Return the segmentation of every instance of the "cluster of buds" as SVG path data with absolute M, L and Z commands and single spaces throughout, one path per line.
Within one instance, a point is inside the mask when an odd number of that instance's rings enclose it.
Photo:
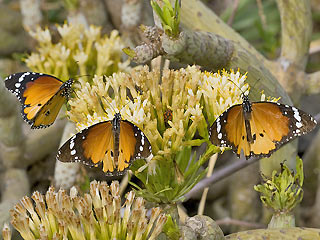
M 281 170 L 279 174 L 276 170 L 274 170 L 270 179 L 263 175 L 262 176 L 264 182 L 263 184 L 254 186 L 254 189 L 261 194 L 260 198 L 265 206 L 274 210 L 274 214 L 270 223 L 269 222 L 269 227 L 295 227 L 295 222 L 294 217 L 292 211 L 298 203 L 300 203 L 303 197 L 303 191 L 302 187 L 304 178 L 303 169 L 303 163 L 301 159 L 297 157 L 296 166 L 296 174 L 294 171 L 290 171 L 288 167 L 284 164 L 281 164 Z
M 24 197 L 10 212 L 12 218 L 11 223 L 19 232 L 24 239 L 75 239 L 79 240 L 92 239 L 123 239 L 130 240 L 137 239 L 141 240 L 148 239 L 155 239 L 161 232 L 167 218 L 159 208 L 146 209 L 144 200 L 140 197 L 136 198 L 133 191 L 129 192 L 123 205 L 121 205 L 121 198 L 119 194 L 119 183 L 115 180 L 109 187 L 106 182 L 101 182 L 93 181 L 90 185 L 90 193 L 86 194 L 82 197 L 78 195 L 75 188 L 70 189 L 70 197 L 64 189 L 57 192 L 51 186 L 45 195 L 35 192 L 32 196 L 33 201 L 28 197 Z M 5 239 L 10 239 L 7 228 L 3 231 Z
M 82 25 L 78 25 L 66 23 L 61 26 L 57 24 L 57 30 L 60 36 L 57 43 L 53 43 L 52 40 L 54 33 L 51 33 L 48 28 L 44 29 L 37 27 L 35 31 L 29 32 L 32 37 L 38 41 L 39 45 L 36 52 L 31 53 L 25 60 L 27 66 L 34 71 L 44 73 L 51 74 L 61 79 L 65 80 L 78 75 L 88 75 L 92 76 L 97 75 L 110 75 L 114 72 L 130 70 L 129 61 L 122 61 L 122 49 L 124 46 L 118 33 L 115 29 L 109 36 L 101 34 L 101 28 L 93 25 L 87 28 Z

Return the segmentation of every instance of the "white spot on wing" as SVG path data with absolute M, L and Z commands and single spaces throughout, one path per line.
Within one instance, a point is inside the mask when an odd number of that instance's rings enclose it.
M 301 120 L 301 118 L 298 111 L 294 111 L 294 117 L 299 123 Z
M 217 132 L 220 133 L 221 127 L 221 125 L 219 121 L 217 121 Z

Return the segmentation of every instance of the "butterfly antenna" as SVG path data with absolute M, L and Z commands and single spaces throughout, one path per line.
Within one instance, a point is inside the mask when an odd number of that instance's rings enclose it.
M 97 93 L 98 92 L 95 92 L 100 105 L 103 110 L 105 114 L 108 114 L 106 111 L 101 98 Z M 112 105 L 105 96 L 102 96 L 102 97 L 109 105 L 112 109 L 114 113 L 116 113 L 119 111 L 116 111 Z
M 106 111 L 101 98 L 97 93 L 96 91 L 95 93 L 96 95 L 99 103 L 102 109 L 105 114 L 108 114 Z M 106 98 L 103 96 L 102 97 L 108 102 Z
M 71 89 L 72 93 L 74 93 L 77 98 L 80 99 L 76 92 L 72 87 Z
M 93 75 L 87 74 L 85 75 L 77 75 L 69 79 L 73 79 L 74 81 L 78 81 L 79 78 L 82 77 L 88 76 L 93 77 Z
M 246 92 L 243 92 L 241 88 L 233 81 L 231 79 L 227 78 L 227 80 L 231 82 L 241 91 L 241 95 L 246 96 L 245 93 Z

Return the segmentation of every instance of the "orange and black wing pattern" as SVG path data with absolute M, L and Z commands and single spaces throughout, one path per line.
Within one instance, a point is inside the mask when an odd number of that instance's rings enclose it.
M 110 121 L 100 122 L 81 131 L 69 139 L 58 151 L 57 159 L 63 162 L 80 162 L 86 165 L 98 167 L 101 163 L 102 169 L 108 176 L 115 176 L 124 174 L 134 160 L 140 158 L 148 158 L 151 154 L 151 146 L 147 138 L 140 129 L 129 121 L 121 120 L 120 123 L 120 131 L 115 131 L 114 129 L 113 120 Z
M 278 149 L 284 144 L 292 140 L 296 137 L 306 134 L 314 129 L 317 123 L 312 116 L 294 107 L 278 103 L 268 102 L 255 102 L 250 105 L 251 109 L 249 113 L 249 118 L 245 116 L 242 103 L 231 107 L 220 116 L 216 120 L 210 129 L 210 139 L 213 144 L 224 147 L 231 147 L 238 156 L 239 158 L 241 151 L 248 160 L 251 157 L 256 157 L 260 158 L 265 157 L 269 157 L 272 153 Z M 247 130 L 248 126 L 250 130 L 249 134 Z M 246 125 L 247 120 L 249 126 Z
M 53 76 L 45 74 L 32 72 L 22 72 L 20 73 L 12 74 L 5 79 L 5 85 L 8 89 L 10 91 L 15 94 L 22 106 L 22 110 L 21 112 L 24 120 L 31 125 L 31 128 L 42 128 L 50 126 L 55 120 L 63 104 L 68 98 L 70 94 L 73 82 L 72 78 L 64 83 L 59 79 Z

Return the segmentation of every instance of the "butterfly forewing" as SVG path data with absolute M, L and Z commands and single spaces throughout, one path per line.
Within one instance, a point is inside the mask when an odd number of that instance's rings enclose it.
M 34 128 L 47 127 L 53 123 L 63 103 L 68 97 L 72 83 L 72 79 L 64 83 L 56 77 L 45 74 L 32 72 L 23 72 L 10 75 L 5 80 L 5 84 L 8 89 L 17 96 L 22 105 L 22 115 L 25 121 L 29 123 Z
M 80 162 L 86 165 L 92 166 L 96 166 L 103 161 L 104 158 L 108 149 L 113 149 L 113 143 L 112 128 L 111 121 L 107 121 L 93 125 L 79 132 L 72 137 L 60 148 L 58 152 L 57 159 L 63 162 Z M 104 166 L 105 170 L 113 170 L 112 168 Z

